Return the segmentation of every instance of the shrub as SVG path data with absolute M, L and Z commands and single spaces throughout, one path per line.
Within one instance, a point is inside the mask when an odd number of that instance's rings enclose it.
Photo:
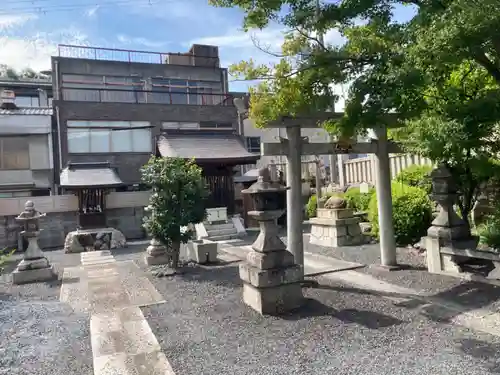
M 496 207 L 496 209 L 492 214 L 487 216 L 486 220 L 484 222 L 477 226 L 476 230 L 479 237 L 479 243 L 487 246 L 491 248 L 496 250 L 500 250 L 500 209 Z
M 174 252 L 173 267 L 177 267 L 178 255 L 180 243 L 185 243 L 193 236 L 193 230 L 189 228 L 189 224 L 195 224 L 203 221 L 206 215 L 206 203 L 208 195 L 202 174 L 202 170 L 192 161 L 176 158 L 157 158 L 153 156 L 146 165 L 141 168 L 142 180 L 147 186 L 151 187 L 152 191 L 147 209 L 149 213 L 144 219 L 144 227 L 150 235 Z
M 375 190 L 374 188 L 370 188 L 368 193 L 361 193 L 361 192 L 359 187 L 355 187 L 348 189 L 344 196 L 347 203 L 347 207 L 352 209 L 357 212 L 366 211 L 368 210 L 370 200 L 372 195 L 374 194 Z
M 423 189 L 398 183 L 392 183 L 392 190 L 393 221 L 396 243 L 400 245 L 412 244 L 418 241 L 424 235 L 431 224 L 432 220 L 432 203 L 427 194 Z M 379 233 L 378 217 L 377 196 L 373 193 L 369 205 L 369 219 L 372 225 L 372 233 L 378 237 Z
M 409 186 L 417 187 L 422 189 L 428 194 L 430 194 L 432 190 L 432 185 L 430 175 L 430 173 L 433 169 L 433 167 L 428 165 L 413 165 L 403 170 L 395 177 L 395 181 L 405 184 Z
M 316 194 L 313 194 L 309 199 L 306 208 L 307 218 L 312 218 L 317 216 L 317 198 Z M 326 193 L 328 194 L 322 196 L 321 200 L 325 200 L 333 196 L 336 196 L 343 197 L 343 193 Z

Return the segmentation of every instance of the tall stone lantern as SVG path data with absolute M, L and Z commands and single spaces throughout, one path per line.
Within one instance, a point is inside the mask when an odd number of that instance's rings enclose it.
M 39 234 L 40 236 L 39 220 L 47 214 L 41 213 L 35 209 L 33 201 L 26 201 L 24 210 L 16 219 L 23 227 L 21 234 L 28 242 L 28 246 L 24 254 L 24 258 L 19 264 L 13 274 L 13 284 L 29 283 L 49 280 L 55 277 L 54 271 L 48 260 L 40 248 L 38 242 Z
M 280 208 L 280 201 L 288 188 L 270 180 L 270 171 L 266 168 L 261 168 L 259 173 L 257 182 L 241 192 L 250 195 L 253 201 L 255 210 L 247 213 L 259 222 L 260 232 L 252 247 L 253 251 L 248 254 L 245 262 L 240 265 L 239 271 L 243 284 L 243 302 L 262 314 L 280 314 L 300 307 L 304 301 L 301 286 L 302 273 L 301 266 L 294 263 L 294 258 L 279 237 L 277 219 L 283 214 L 284 210 Z
M 470 229 L 465 221 L 456 214 L 454 206 L 457 201 L 458 197 L 457 189 L 453 179 L 452 175 L 447 166 L 442 164 L 432 171 L 430 176 L 432 180 L 432 192 L 431 197 L 439 206 L 439 212 L 428 231 L 428 237 L 434 238 L 439 240 L 440 244 L 472 239 Z

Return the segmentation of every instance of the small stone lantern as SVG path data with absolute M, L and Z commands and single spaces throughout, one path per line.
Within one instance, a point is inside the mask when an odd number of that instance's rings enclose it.
M 458 197 L 457 189 L 451 173 L 446 165 L 442 164 L 431 172 L 430 176 L 432 180 L 432 193 L 430 197 L 439 204 L 439 213 L 432 223 L 432 225 L 428 230 L 428 237 L 439 239 L 440 243 L 450 242 L 460 240 L 467 240 L 471 239 L 471 234 L 470 229 L 465 221 L 456 214 L 454 207 Z
M 276 182 L 272 182 L 268 168 L 261 168 L 259 172 L 258 181 L 243 191 L 242 194 L 250 194 L 254 204 L 255 210 L 247 213 L 259 222 L 260 232 L 252 247 L 252 252 L 248 254 L 246 261 L 239 266 L 240 276 L 243 282 L 243 301 L 261 314 L 278 314 L 295 309 L 303 304 L 303 296 L 301 287 L 302 275 L 301 266 L 295 264 L 293 255 L 287 251 L 285 246 L 279 237 L 277 219 L 283 214 L 284 210 L 280 208 L 280 199 L 287 188 Z
M 23 227 L 21 234 L 28 242 L 28 246 L 24 254 L 24 258 L 13 273 L 13 284 L 27 283 L 50 280 L 54 278 L 55 274 L 52 267 L 39 246 L 38 241 L 40 233 L 39 220 L 47 214 L 41 213 L 35 209 L 33 201 L 26 201 L 24 210 L 16 219 Z

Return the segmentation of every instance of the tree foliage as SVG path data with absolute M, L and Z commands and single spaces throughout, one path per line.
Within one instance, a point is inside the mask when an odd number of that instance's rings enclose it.
M 148 208 L 149 214 L 144 219 L 144 227 L 151 236 L 157 239 L 167 246 L 177 243 L 186 243 L 191 237 L 193 233 L 191 229 L 185 227 L 201 222 L 205 219 L 206 211 L 206 200 L 208 196 L 201 170 L 193 161 L 189 161 L 179 158 L 159 158 L 153 156 L 141 170 L 143 183 L 152 189 Z
M 468 62 L 484 69 L 497 86 L 500 82 L 500 43 L 497 36 L 500 26 L 500 0 L 424 0 L 402 1 L 376 0 L 345 0 L 321 4 L 318 13 L 313 0 L 210 0 L 213 5 L 228 7 L 237 6 L 245 12 L 244 29 L 267 27 L 271 22 L 281 24 L 288 30 L 278 64 L 257 66 L 253 61 L 239 63 L 231 70 L 245 79 L 266 79 L 251 91 L 250 116 L 260 126 L 282 115 L 293 115 L 329 109 L 336 98 L 328 84 L 350 84 L 343 118 L 338 121 L 326 123 L 333 132 L 351 135 L 387 121 L 386 113 L 397 112 L 400 120 L 418 117 L 430 104 L 422 95 L 429 84 L 444 78 L 459 65 Z M 346 41 L 341 45 L 323 44 L 313 33 L 322 33 L 336 27 Z M 394 6 L 410 8 L 415 14 L 408 22 L 399 23 L 394 16 Z

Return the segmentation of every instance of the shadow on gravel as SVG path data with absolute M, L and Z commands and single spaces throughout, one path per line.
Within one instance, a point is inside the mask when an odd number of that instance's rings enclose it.
M 343 322 L 349 324 L 357 324 L 370 329 L 378 329 L 398 325 L 403 323 L 402 320 L 386 315 L 371 311 L 352 309 L 337 310 L 324 304 L 317 300 L 308 298 L 302 307 L 289 314 L 283 315 L 281 317 L 286 320 L 294 321 L 313 317 L 330 316 Z
M 215 267 L 195 265 L 182 268 L 182 272 L 175 277 L 187 282 L 209 283 L 235 288 L 242 287 L 242 282 L 239 276 L 239 271 L 238 266 Z
M 500 344 L 493 344 L 478 340 L 474 339 L 461 339 L 457 341 L 457 345 L 460 350 L 467 355 L 471 356 L 482 361 L 486 362 L 486 365 L 490 373 L 495 374 L 500 374 Z

